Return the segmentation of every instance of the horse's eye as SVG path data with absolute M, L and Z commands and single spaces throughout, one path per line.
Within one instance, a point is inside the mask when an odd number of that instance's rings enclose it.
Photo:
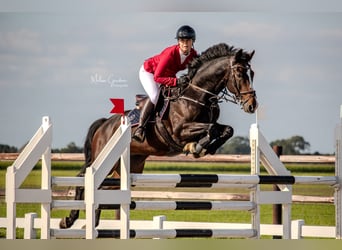
M 238 78 L 242 78 L 243 77 L 243 73 L 239 72 L 237 72 L 236 77 Z

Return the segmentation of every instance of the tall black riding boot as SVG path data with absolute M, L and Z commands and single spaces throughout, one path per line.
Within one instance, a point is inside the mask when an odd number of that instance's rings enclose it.
M 154 110 L 154 104 L 149 100 L 148 99 L 141 111 L 139 123 L 139 126 L 133 135 L 133 137 L 132 138 L 139 142 L 143 142 L 145 138 L 145 129 L 149 118 Z

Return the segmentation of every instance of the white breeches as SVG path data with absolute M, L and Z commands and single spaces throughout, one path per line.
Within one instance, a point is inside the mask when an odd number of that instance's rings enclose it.
M 153 74 L 145 70 L 143 65 L 142 65 L 139 72 L 139 77 L 142 85 L 145 91 L 149 97 L 152 103 L 156 105 L 156 104 L 158 100 L 160 86 L 159 84 L 155 82 Z

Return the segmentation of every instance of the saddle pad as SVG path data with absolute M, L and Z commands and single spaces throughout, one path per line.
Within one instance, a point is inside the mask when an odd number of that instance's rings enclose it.
M 131 124 L 131 126 L 137 126 L 139 123 L 140 114 L 140 110 L 135 108 L 135 109 L 132 110 L 128 113 L 127 118 L 128 116 L 128 120 Z
M 139 125 L 140 113 L 140 109 L 135 108 L 129 112 L 127 116 L 128 117 L 128 121 L 130 122 L 132 127 Z M 163 104 L 164 105 L 160 107 L 159 117 L 163 118 L 167 111 L 168 106 L 169 104 L 169 100 L 164 100 Z M 150 118 L 149 122 L 155 122 L 155 118 L 154 116 Z

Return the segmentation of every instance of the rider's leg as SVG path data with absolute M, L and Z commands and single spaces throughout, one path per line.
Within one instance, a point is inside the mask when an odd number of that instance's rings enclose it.
M 149 98 L 141 111 L 139 125 L 132 138 L 140 142 L 144 141 L 145 137 L 145 128 L 149 118 L 154 110 L 155 107 L 158 99 L 159 91 L 159 84 L 154 81 L 154 76 L 153 74 L 146 71 L 142 65 L 139 73 L 139 77 L 144 89 L 149 97 Z
M 145 138 L 145 131 L 146 125 L 148 121 L 150 116 L 151 116 L 153 111 L 154 111 L 155 105 L 148 99 L 145 104 L 142 110 L 140 115 L 139 126 L 135 132 L 132 138 L 140 142 L 143 142 Z

